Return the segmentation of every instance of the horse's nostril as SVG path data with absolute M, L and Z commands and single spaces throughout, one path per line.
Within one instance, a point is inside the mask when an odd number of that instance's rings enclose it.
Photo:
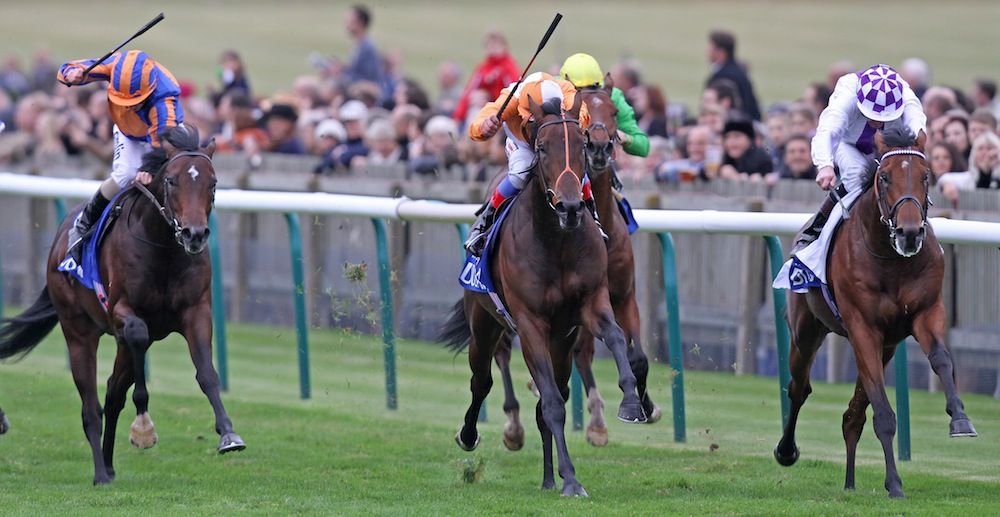
M 567 210 L 565 204 L 562 202 L 557 202 L 555 206 L 555 210 L 560 213 L 565 213 Z
M 190 239 L 192 235 L 191 229 L 187 228 L 183 228 L 181 231 L 181 235 L 186 239 Z

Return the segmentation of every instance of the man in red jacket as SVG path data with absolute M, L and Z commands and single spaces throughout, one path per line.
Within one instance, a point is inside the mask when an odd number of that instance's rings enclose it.
M 494 99 L 498 97 L 502 89 L 518 80 L 521 72 L 513 58 L 509 53 L 505 37 L 496 31 L 486 35 L 484 40 L 487 56 L 476 68 L 463 91 L 454 111 L 453 118 L 461 124 L 465 121 L 469 107 L 469 98 L 472 92 L 482 89 L 487 91 L 490 99 Z

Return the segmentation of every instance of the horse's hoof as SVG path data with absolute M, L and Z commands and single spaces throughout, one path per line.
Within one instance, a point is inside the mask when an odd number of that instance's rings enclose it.
M 901 486 L 895 486 L 888 489 L 889 493 L 889 497 L 895 499 L 901 499 L 905 497 Z
M 544 479 L 542 484 L 541 487 L 542 490 L 554 490 L 555 488 L 555 483 L 554 479 Z
M 8 432 L 10 428 L 10 423 L 5 414 L 0 417 L 0 436 Z
M 788 456 L 784 456 L 779 452 L 780 444 L 774 448 L 773 454 L 776 460 L 780 465 L 788 467 L 794 465 L 797 461 L 799 457 L 800 453 L 798 447 L 794 446 L 792 454 Z
M 602 447 L 608 444 L 608 431 L 606 427 L 599 427 L 591 425 L 588 425 L 586 436 L 586 441 L 596 447 Z
M 462 450 L 467 451 L 471 451 L 475 450 L 478 446 L 480 442 L 480 436 L 477 431 L 474 443 L 469 445 L 463 442 L 461 435 L 463 434 L 461 430 L 455 435 L 455 440 L 458 445 Z
M 565 482 L 561 495 L 565 497 L 588 497 L 587 493 L 583 486 L 578 482 Z
M 618 416 L 619 420 L 626 423 L 645 423 L 647 419 L 644 411 L 640 403 L 634 403 L 630 404 L 622 403 L 620 406 Z
M 524 442 L 524 430 L 523 426 L 510 426 L 509 422 L 505 425 L 502 439 L 506 448 L 511 451 L 517 451 L 523 448 Z
M 978 434 L 972 424 L 968 419 L 957 419 L 950 422 L 950 437 L 954 438 L 957 437 L 977 437 Z
M 158 441 L 158 437 L 153 422 L 147 413 L 138 415 L 130 427 L 129 441 L 135 447 L 141 449 L 148 449 L 154 446 Z
M 220 438 L 220 443 L 218 449 L 218 454 L 225 454 L 229 452 L 241 451 L 246 448 L 246 444 L 239 435 L 234 432 L 231 432 L 224 435 Z
M 652 409 L 644 408 L 646 412 L 647 416 L 646 424 L 652 424 L 657 422 L 661 419 L 662 415 L 662 411 L 660 407 L 656 404 L 652 404 Z
M 105 485 L 111 483 L 113 479 L 113 476 L 109 476 L 106 474 L 98 476 L 96 474 L 93 480 L 93 485 L 96 486 L 101 485 Z

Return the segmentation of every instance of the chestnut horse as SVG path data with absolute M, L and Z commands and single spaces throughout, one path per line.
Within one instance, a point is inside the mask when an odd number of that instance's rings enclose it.
M 119 196 L 115 204 L 122 207 L 121 217 L 108 233 L 100 253 L 101 276 L 108 288 L 106 311 L 93 292 L 57 269 L 67 252 L 67 233 L 76 215 L 72 212 L 59 228 L 48 258 L 47 284 L 34 304 L 20 315 L 5 321 L 0 331 L 0 359 L 29 353 L 59 322 L 68 346 L 73 377 L 82 400 L 82 424 L 93 455 L 95 484 L 107 484 L 114 479 L 113 457 L 116 427 L 129 388 L 134 382 L 133 401 L 138 411 L 131 438 L 137 446 L 148 447 L 155 443 L 155 432 L 148 414 L 148 394 L 143 366 L 149 345 L 176 331 L 185 337 L 196 371 L 196 379 L 212 405 L 216 420 L 216 430 L 221 436 L 219 453 L 243 449 L 246 445 L 234 431 L 220 397 L 220 382 L 212 363 L 211 261 L 204 252 L 208 241 L 208 219 L 214 203 L 216 178 L 211 159 L 216 143 L 199 148 L 198 132 L 189 126 L 177 126 L 166 134 L 157 159 L 144 158 L 144 167 L 158 171 L 148 189 L 138 186 Z M 103 408 L 105 423 L 102 450 L 101 437 L 102 409 L 97 395 L 97 349 L 101 335 L 112 334 L 117 340 L 117 353 Z
M 583 96 L 576 96 L 574 107 L 565 113 L 552 101 L 540 106 L 529 98 L 529 108 L 537 125 L 532 139 L 539 158 L 534 178 L 513 203 L 504 225 L 499 229 L 499 240 L 490 269 L 497 290 L 513 317 L 525 361 L 541 395 L 536 407 L 536 419 L 543 445 L 543 489 L 555 489 L 552 456 L 553 438 L 558 456 L 558 471 L 564 481 L 562 495 L 587 495 L 577 478 L 567 448 L 564 430 L 574 345 L 580 328 L 602 338 L 615 355 L 624 396 L 618 416 L 627 421 L 644 421 L 644 414 L 625 349 L 625 334 L 615 321 L 608 293 L 606 248 L 592 218 L 586 216 L 582 195 L 585 138 L 578 121 Z M 456 350 L 469 346 L 472 400 L 455 440 L 463 450 L 473 450 L 481 441 L 476 427 L 480 408 L 492 385 L 491 362 L 507 329 L 488 295 L 467 291 L 443 329 L 440 340 Z
M 635 292 L 634 256 L 626 222 L 620 211 L 612 186 L 612 174 L 614 145 L 617 139 L 617 109 L 611 97 L 614 85 L 611 76 L 607 73 L 603 88 L 586 88 L 578 90 L 587 107 L 591 122 L 585 133 L 586 143 L 587 169 L 599 215 L 607 236 L 609 293 L 616 320 L 625 333 L 629 362 L 637 381 L 637 387 L 646 417 L 646 423 L 654 423 L 661 418 L 661 410 L 649 397 L 646 388 L 649 365 L 641 345 L 640 318 Z M 604 402 L 597 388 L 592 369 L 595 347 L 594 336 L 581 328 L 575 353 L 575 363 L 583 381 L 591 418 L 586 431 L 586 440 L 594 446 L 605 446 L 609 440 L 604 415 Z M 522 429 L 518 417 L 518 404 L 512 388 L 509 368 L 510 352 L 504 339 L 496 358 L 504 382 L 505 396 L 504 408 L 508 421 L 505 426 L 504 443 L 511 450 L 520 449 L 524 439 L 518 441 L 513 430 Z
M 946 315 L 941 293 L 944 273 L 943 252 L 927 219 L 930 168 L 923 153 L 926 135 L 913 136 L 908 130 L 891 128 L 877 135 L 876 142 L 881 161 L 874 170 L 873 187 L 859 198 L 835 237 L 828 262 L 828 284 L 836 300 L 842 320 L 836 318 L 817 289 L 791 295 L 787 319 L 791 332 L 790 385 L 791 412 L 782 438 L 773 452 L 780 465 L 792 466 L 800 453 L 795 443 L 795 427 L 800 410 L 811 390 L 809 375 L 812 362 L 826 334 L 834 332 L 850 339 L 859 373 L 854 394 L 843 416 L 842 428 L 846 447 L 845 490 L 855 488 L 855 455 L 869 403 L 873 408 L 875 433 L 881 443 L 886 463 L 885 487 L 891 497 L 903 497 L 902 483 L 894 461 L 893 440 L 896 430 L 896 418 L 885 391 L 884 370 L 900 341 L 913 334 L 945 388 L 951 436 L 977 436 L 957 392 L 952 358 L 945 344 Z

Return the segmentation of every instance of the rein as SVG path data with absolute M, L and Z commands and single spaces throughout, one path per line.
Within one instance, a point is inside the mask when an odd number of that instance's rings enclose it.
M 562 118 L 558 120 L 554 120 L 541 124 L 536 131 L 536 134 L 541 131 L 545 127 L 558 124 L 563 126 L 564 131 L 565 161 L 565 166 L 563 170 L 555 180 L 554 185 L 558 185 L 563 176 L 568 173 L 575 177 L 575 173 L 570 166 L 569 139 L 568 130 L 569 124 L 575 124 L 579 126 L 581 122 L 577 119 Z M 555 192 L 548 184 L 545 179 L 544 174 L 538 173 L 545 190 L 546 199 L 551 209 L 556 210 L 556 206 L 559 202 Z M 538 155 L 538 144 L 536 137 L 535 151 Z
M 138 182 L 134 182 L 133 186 L 151 202 L 158 212 L 174 233 L 174 237 L 177 243 L 183 246 L 183 242 L 181 237 L 182 231 L 181 225 L 174 215 L 174 211 L 170 203 L 171 188 L 170 183 L 163 177 L 164 189 L 163 202 L 161 203 L 153 193 L 144 185 Z M 198 151 L 185 151 L 177 153 L 159 167 L 155 176 L 159 176 L 174 160 L 184 156 L 201 157 L 211 162 L 211 158 L 207 155 Z M 151 244 L 148 240 L 138 239 Z
M 925 188 L 925 194 L 923 202 L 911 194 L 900 197 L 892 206 L 888 206 L 888 202 L 882 195 L 884 180 L 881 173 L 882 169 L 881 163 L 876 171 L 874 181 L 874 188 L 876 196 L 876 202 L 880 215 L 880 221 L 889 227 L 890 232 L 895 232 L 896 228 L 895 218 L 898 211 L 904 203 L 911 202 L 917 206 L 920 212 L 923 227 L 927 225 L 927 216 L 928 208 L 931 204 L 928 189 Z M 917 156 L 926 162 L 926 156 L 922 152 L 912 149 L 899 149 L 890 151 L 882 155 L 881 161 L 893 156 Z

